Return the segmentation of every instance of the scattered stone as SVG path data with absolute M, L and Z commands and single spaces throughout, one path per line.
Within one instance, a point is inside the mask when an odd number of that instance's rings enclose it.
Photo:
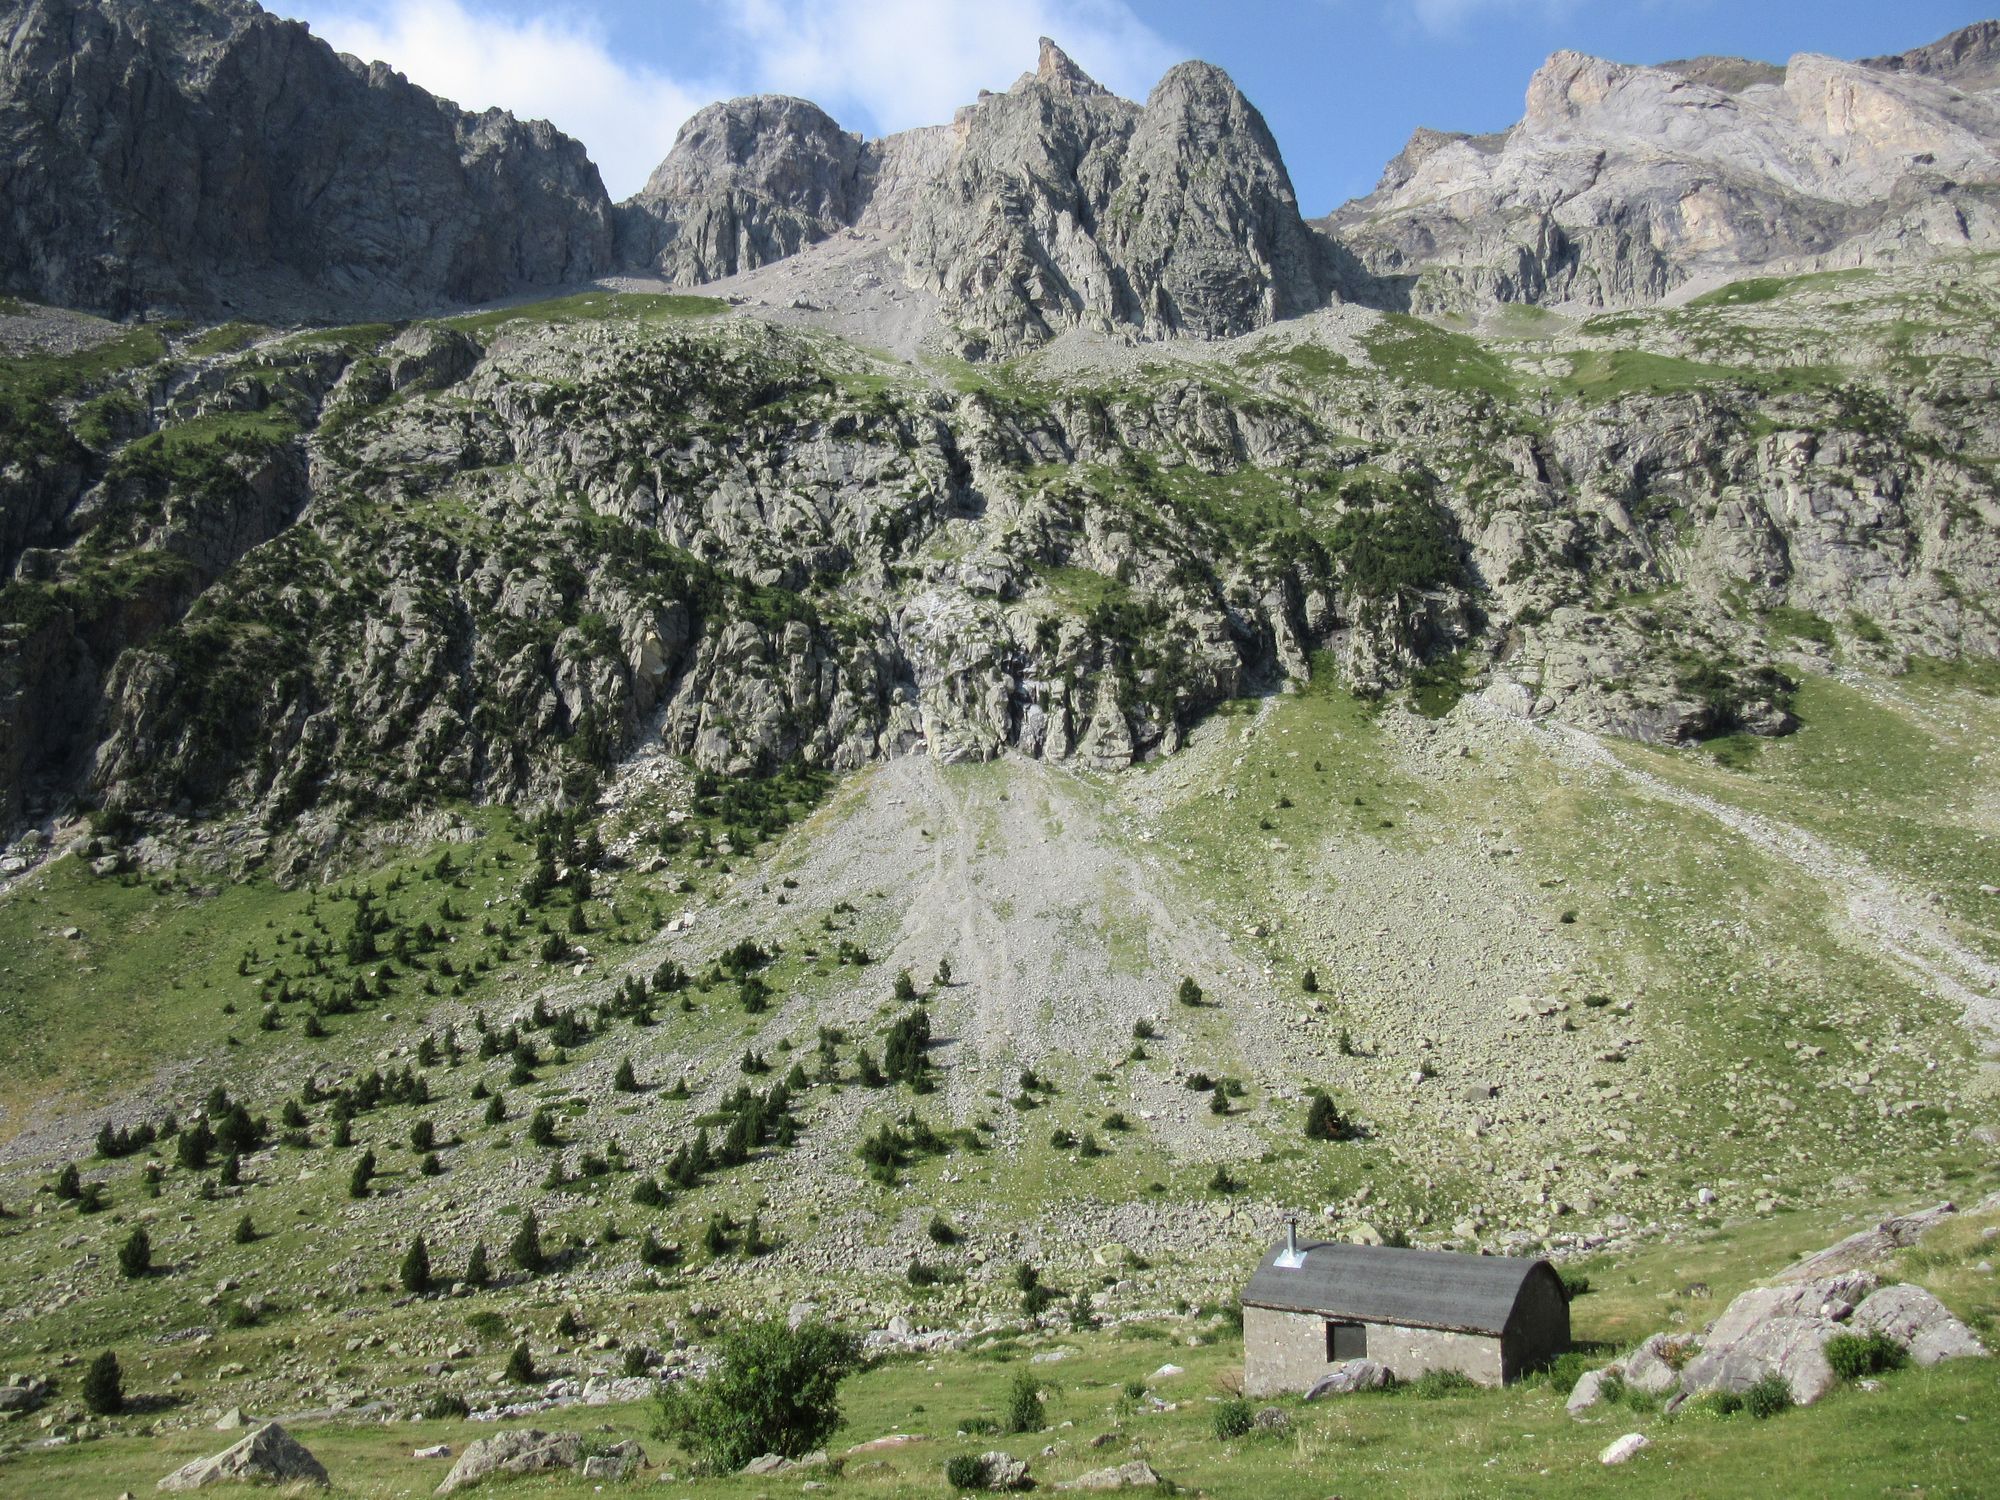
M 1622 1436 L 1606 1447 L 1600 1455 L 1600 1461 L 1603 1465 L 1612 1466 L 1623 1464 L 1650 1445 L 1649 1439 L 1641 1433 L 1629 1433 Z
M 425 1460 L 447 1458 L 451 1456 L 452 1450 L 448 1444 L 438 1444 L 413 1450 L 412 1459 Z

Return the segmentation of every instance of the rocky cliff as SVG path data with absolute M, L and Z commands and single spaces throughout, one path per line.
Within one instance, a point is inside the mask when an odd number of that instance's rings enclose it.
M 840 769 L 909 753 L 982 760 L 1007 751 L 1109 769 L 1170 752 L 1224 699 L 1316 679 L 1441 711 L 1471 690 L 1502 710 L 1665 743 L 1791 729 L 1790 682 L 1803 661 L 2000 655 L 2000 515 L 1984 455 L 1999 449 L 1983 330 L 2000 294 L 1991 271 L 1969 265 L 1857 285 L 1812 279 L 1701 309 L 1484 341 L 1349 307 L 1220 344 L 1103 345 L 943 380 L 835 340 L 685 297 L 607 296 L 440 324 L 271 337 L 237 353 L 207 353 L 199 337 L 121 366 L 100 353 L 32 407 L 65 466 L 8 465 L 8 483 L 45 496 L 0 600 L 0 731 L 10 805 L 24 815 L 80 794 L 123 817 L 247 813 L 304 854 L 353 824 L 460 798 L 537 804 L 574 797 L 654 745 L 719 774 L 757 774 L 797 761 Z
M 1706 58 L 1654 68 L 1631 67 L 1569 52 L 1556 54 L 1534 75 L 1520 124 L 1492 138 L 1419 131 L 1370 196 L 1347 205 L 1321 223 L 1382 280 L 1382 291 L 1419 310 L 1465 309 L 1500 301 L 1630 305 L 1654 301 L 1686 281 L 1724 279 L 1761 266 L 1795 270 L 1903 261 L 2000 243 L 2000 104 L 1993 59 L 2000 28 L 1986 22 L 1909 55 L 1851 63 L 1804 53 L 1782 70 L 1734 59 Z
M 122 314 L 151 308 L 348 318 L 474 301 L 601 274 L 612 267 L 612 207 L 582 146 L 542 122 L 523 123 L 500 111 L 471 115 L 415 87 L 389 68 L 337 55 L 301 24 L 280 20 L 241 0 L 12 0 L 0 7 L 0 289 L 52 303 Z

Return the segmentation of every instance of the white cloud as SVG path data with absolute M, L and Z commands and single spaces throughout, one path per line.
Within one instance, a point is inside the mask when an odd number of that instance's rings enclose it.
M 634 193 L 671 147 L 678 128 L 698 106 L 748 92 L 784 92 L 812 98 L 848 127 L 874 135 L 923 124 L 944 123 L 983 88 L 1003 89 L 1036 63 L 1038 36 L 1051 35 L 1092 75 L 1121 94 L 1142 98 L 1177 56 L 1124 0 L 709 0 L 684 29 L 715 62 L 703 76 L 656 67 L 618 55 L 601 29 L 565 10 L 516 18 L 469 0 L 266 0 L 274 9 L 307 22 L 332 46 L 370 61 L 386 61 L 420 86 L 473 110 L 501 106 L 524 118 L 545 118 L 585 143 L 614 199 Z
M 1435 34 L 1451 34 L 1457 32 L 1466 20 L 1481 12 L 1534 10 L 1551 17 L 1560 17 L 1588 0 L 1411 0 L 1410 10 L 1425 29 Z
M 811 97 L 848 125 L 865 124 L 873 134 L 948 121 L 957 107 L 972 102 L 981 88 L 1001 90 L 1036 64 L 1038 37 L 1050 35 L 1093 77 L 1118 93 L 1142 99 L 1178 55 L 1121 0 L 738 0 L 731 8 L 733 26 L 750 54 L 758 88 Z M 846 118 L 856 108 L 866 117 L 862 122 Z
M 457 0 L 398 0 L 392 5 L 344 0 L 277 0 L 278 8 L 308 23 L 331 46 L 370 61 L 385 61 L 424 88 L 469 109 L 504 108 L 523 118 L 545 118 L 585 143 L 614 199 L 636 191 L 669 149 L 680 123 L 718 92 L 614 57 L 603 36 L 589 27 L 541 17 L 515 20 L 478 11 Z

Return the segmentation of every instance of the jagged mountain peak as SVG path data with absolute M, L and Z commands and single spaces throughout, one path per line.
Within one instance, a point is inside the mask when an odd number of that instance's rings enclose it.
M 1039 55 L 1037 68 L 1030 78 L 1046 87 L 1080 95 L 1106 95 L 1110 92 L 1084 72 L 1056 42 L 1046 36 L 1039 38 Z

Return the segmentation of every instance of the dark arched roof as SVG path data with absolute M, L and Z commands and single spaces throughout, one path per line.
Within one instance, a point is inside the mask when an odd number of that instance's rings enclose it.
M 1243 1305 L 1357 1321 L 1497 1335 L 1505 1333 L 1524 1288 L 1538 1275 L 1558 1280 L 1547 1261 L 1329 1242 L 1302 1243 L 1303 1264 L 1291 1268 L 1275 1264 L 1286 1246 L 1281 1242 L 1266 1256 L 1242 1294 Z

